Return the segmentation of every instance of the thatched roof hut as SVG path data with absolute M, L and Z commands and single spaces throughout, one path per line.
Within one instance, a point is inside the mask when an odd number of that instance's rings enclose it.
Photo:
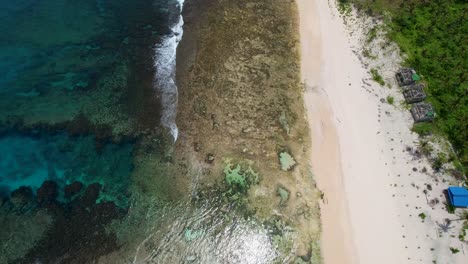
M 411 85 L 405 86 L 403 89 L 403 94 L 405 98 L 406 102 L 411 104 L 421 102 L 426 98 L 426 95 L 424 91 L 424 85 L 422 84 L 413 84 Z
M 404 86 L 413 84 L 417 81 L 420 80 L 420 77 L 413 68 L 402 68 L 395 74 L 397 81 L 400 86 Z
M 431 121 L 435 118 L 435 113 L 431 104 L 427 103 L 420 102 L 413 105 L 413 108 L 411 109 L 411 113 L 413 117 L 415 122 L 424 122 Z

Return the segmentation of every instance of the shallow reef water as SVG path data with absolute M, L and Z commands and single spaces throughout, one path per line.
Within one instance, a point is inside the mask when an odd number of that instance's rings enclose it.
M 86 186 L 93 183 L 100 183 L 103 187 L 101 194 L 102 199 L 113 201 L 125 208 L 126 202 L 125 194 L 130 181 L 129 177 L 132 169 L 132 147 L 131 143 L 119 144 L 107 144 L 97 151 L 93 136 L 71 137 L 64 133 L 52 135 L 37 135 L 33 136 L 14 134 L 0 136 L 0 151 L 2 155 L 0 162 L 0 195 L 5 196 L 22 186 L 29 186 L 35 194 L 45 180 L 57 182 L 58 187 L 63 189 L 67 185 L 76 181 L 80 182 Z
M 278 262 L 279 252 L 271 234 L 273 229 L 258 222 L 253 219 L 246 218 L 234 211 L 228 212 L 223 208 L 210 203 L 200 206 L 186 206 L 178 212 L 178 217 L 167 226 L 156 231 L 150 235 L 143 245 L 150 249 L 143 257 L 135 257 L 137 263 L 230 263 L 255 264 L 268 264 Z M 156 242 L 153 237 L 161 237 L 165 239 Z
M 133 145 L 129 143 L 96 145 L 94 136 L 70 136 L 65 132 L 53 133 L 37 132 L 31 133 L 8 132 L 0 136 L 0 151 L 2 155 L 0 159 L 0 220 L 2 227 L 0 234 L 0 263 L 32 263 L 38 259 L 45 263 L 52 263 L 60 259 L 65 263 L 87 263 L 103 254 L 117 249 L 115 236 L 105 230 L 110 221 L 123 218 L 128 207 L 130 194 L 128 190 L 130 183 L 130 177 L 133 167 Z

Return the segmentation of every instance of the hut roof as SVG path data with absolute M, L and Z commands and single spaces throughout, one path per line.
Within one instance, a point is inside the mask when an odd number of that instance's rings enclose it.
M 435 113 L 431 104 L 427 103 L 420 102 L 413 105 L 413 108 L 410 110 L 412 114 L 415 121 L 415 122 L 419 122 L 430 121 L 435 117 Z
M 420 84 L 413 84 L 411 85 L 405 86 L 403 89 L 403 94 L 405 98 L 405 100 L 409 103 L 415 103 L 423 101 L 426 97 L 426 94 L 425 94 L 423 89 L 424 85 Z
M 402 86 L 412 84 L 417 81 L 421 79 L 420 77 L 413 68 L 401 68 L 396 74 L 396 76 L 397 80 L 401 87 Z

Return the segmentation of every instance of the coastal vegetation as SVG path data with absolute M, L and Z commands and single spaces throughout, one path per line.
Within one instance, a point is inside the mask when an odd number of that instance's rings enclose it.
M 412 0 L 379 0 L 375 1 L 367 0 L 338 0 L 342 10 L 347 10 L 352 3 L 360 10 L 370 15 L 381 17 L 385 23 L 387 34 L 389 38 L 397 43 L 406 56 L 405 64 L 415 68 L 421 74 L 426 85 L 426 91 L 430 94 L 428 99 L 434 106 L 438 116 L 432 124 L 424 126 L 424 133 L 428 132 L 447 136 L 451 142 L 460 161 L 458 169 L 466 173 L 468 166 L 468 99 L 467 62 L 466 49 L 468 25 L 468 5 L 462 0 L 445 1 L 441 0 L 432 1 Z M 368 38 L 375 36 L 375 30 L 371 28 Z M 373 79 L 378 80 L 377 72 L 371 72 Z
M 424 213 L 420 213 L 418 216 L 423 220 L 425 220 L 426 216 Z
M 373 68 L 370 70 L 372 77 L 372 79 L 378 83 L 383 86 L 385 85 L 385 82 L 383 78 L 377 69 Z
M 387 96 L 387 103 L 393 105 L 394 103 L 394 97 L 392 96 Z

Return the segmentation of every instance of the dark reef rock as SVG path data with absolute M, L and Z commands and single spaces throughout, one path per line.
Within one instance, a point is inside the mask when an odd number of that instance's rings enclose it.
M 16 190 L 11 193 L 11 201 L 14 207 L 18 209 L 20 209 L 26 205 L 27 204 L 32 202 L 34 197 L 32 189 L 29 187 L 21 186 Z
M 58 188 L 57 184 L 53 181 L 45 181 L 38 190 L 37 193 L 37 200 L 39 204 L 49 204 L 55 202 L 56 199 L 58 195 Z
M 95 203 L 99 196 L 102 186 L 98 183 L 93 183 L 88 186 L 82 195 L 79 200 L 80 205 L 85 207 L 89 207 L 95 204 Z
M 82 182 L 76 181 L 70 184 L 65 186 L 64 193 L 64 197 L 68 199 L 77 194 L 82 190 L 83 186 Z
M 79 193 L 83 186 L 79 181 L 66 186 L 66 191 L 69 197 L 75 195 L 74 199 L 68 203 L 57 203 L 55 207 L 48 209 L 50 214 L 52 214 L 54 221 L 48 231 L 41 240 L 37 242 L 35 247 L 30 250 L 24 257 L 13 262 L 14 263 L 95 263 L 100 257 L 115 251 L 119 248 L 115 234 L 106 231 L 106 228 L 113 220 L 122 218 L 125 214 L 125 210 L 120 208 L 110 201 L 95 203 L 102 187 L 99 183 L 90 184 L 84 192 Z M 54 188 L 53 182 L 45 182 L 40 189 L 42 193 L 41 196 L 48 201 L 56 196 L 57 192 L 53 192 Z M 44 203 L 38 205 L 44 207 Z
M 69 134 L 73 136 L 83 135 L 88 134 L 92 130 L 93 126 L 92 122 L 82 113 L 80 113 L 71 121 L 66 124 L 66 128 Z
M 91 215 L 99 217 L 99 222 L 107 223 L 113 220 L 114 219 L 119 218 L 121 214 L 118 207 L 114 204 L 114 202 L 107 201 L 96 204 L 94 207 L 92 207 Z

